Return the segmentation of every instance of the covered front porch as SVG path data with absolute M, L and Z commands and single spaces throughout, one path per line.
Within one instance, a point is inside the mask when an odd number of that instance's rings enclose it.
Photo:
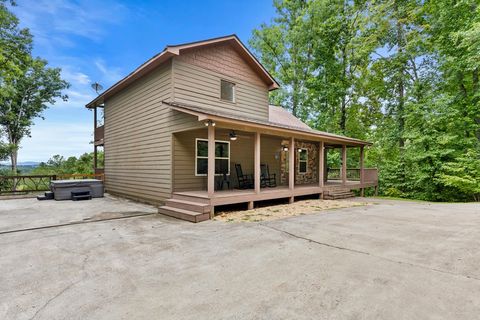
M 200 219 L 213 218 L 216 206 L 243 203 L 248 203 L 248 208 L 253 208 L 256 201 L 286 198 L 292 203 L 297 196 L 313 195 L 318 194 L 321 198 L 336 190 L 344 191 L 359 190 L 363 194 L 365 188 L 378 186 L 377 169 L 364 168 L 364 144 L 319 137 L 299 134 L 287 134 L 281 131 L 263 129 L 221 121 L 206 119 L 202 128 L 173 133 L 173 165 L 172 198 L 166 201 L 164 213 L 170 208 L 199 212 L 204 216 Z M 354 167 L 348 168 L 349 162 Z

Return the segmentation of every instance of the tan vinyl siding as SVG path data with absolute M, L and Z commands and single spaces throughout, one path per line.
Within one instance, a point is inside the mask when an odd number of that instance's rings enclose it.
M 267 164 L 269 169 L 269 174 L 276 174 L 276 183 L 280 185 L 281 179 L 280 180 L 281 161 L 281 152 L 282 138 L 278 137 L 266 136 L 261 136 L 261 164 Z
M 169 106 L 161 102 L 172 97 L 171 63 L 169 62 L 136 82 L 118 94 L 106 101 L 105 112 L 105 136 L 104 140 L 106 188 L 109 192 L 153 203 L 160 203 L 170 197 L 172 180 L 171 175 L 172 162 L 171 153 L 172 132 L 176 132 L 201 126 L 195 117 L 171 110 Z
M 263 120 L 268 120 L 268 90 L 265 84 L 254 81 L 249 81 L 224 74 L 180 60 L 176 56 L 173 60 L 174 97 L 175 102 L 188 104 L 205 108 L 209 108 L 215 111 L 229 112 L 233 115 L 248 117 Z M 224 101 L 220 99 L 221 79 L 235 83 L 235 103 Z
M 264 82 L 254 70 L 249 66 L 238 52 L 229 44 L 225 43 L 221 44 L 216 44 L 187 50 L 175 59 L 194 65 L 228 76 L 261 86 L 265 86 Z

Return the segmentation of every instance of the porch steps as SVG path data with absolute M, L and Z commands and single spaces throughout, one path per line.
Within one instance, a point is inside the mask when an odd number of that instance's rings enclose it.
M 165 204 L 166 206 L 185 210 L 190 211 L 201 213 L 209 213 L 210 211 L 210 205 L 205 203 L 201 203 L 197 202 L 172 198 L 173 199 L 170 199 L 166 200 Z
M 188 221 L 196 223 L 199 222 L 204 221 L 209 219 L 209 213 L 201 213 L 168 206 L 161 206 L 158 210 L 159 213 L 162 214 L 179 219 Z
M 330 200 L 344 199 L 348 198 L 355 197 L 355 194 L 351 191 L 348 189 L 339 189 L 335 190 L 326 191 L 323 199 Z

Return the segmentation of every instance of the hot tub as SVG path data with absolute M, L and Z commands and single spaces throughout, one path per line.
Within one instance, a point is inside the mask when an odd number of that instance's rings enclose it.
M 51 181 L 50 185 L 50 189 L 54 194 L 54 200 L 71 200 L 71 192 L 82 192 L 89 191 L 92 197 L 92 198 L 96 198 L 103 197 L 104 191 L 103 181 L 95 179 L 75 179 L 71 180 L 57 180 Z

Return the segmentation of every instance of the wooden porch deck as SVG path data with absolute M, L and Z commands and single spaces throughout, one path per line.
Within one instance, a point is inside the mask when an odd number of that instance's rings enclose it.
M 374 187 L 377 183 L 366 183 L 362 184 L 358 181 L 347 181 L 345 185 L 342 185 L 341 181 L 327 181 L 323 187 L 321 187 L 317 184 L 310 184 L 296 185 L 292 191 L 288 186 L 279 186 L 271 188 L 262 188 L 258 194 L 252 189 L 240 190 L 242 189 L 221 190 L 215 191 L 213 195 L 209 196 L 207 190 L 200 190 L 176 192 L 173 193 L 173 197 L 179 199 L 195 201 L 195 199 L 200 200 L 200 199 L 208 201 L 201 201 L 207 203 L 213 206 L 241 203 L 244 202 L 268 200 L 274 199 L 285 198 L 315 194 L 321 194 L 327 191 L 338 189 L 345 189 L 352 190 L 370 187 Z

